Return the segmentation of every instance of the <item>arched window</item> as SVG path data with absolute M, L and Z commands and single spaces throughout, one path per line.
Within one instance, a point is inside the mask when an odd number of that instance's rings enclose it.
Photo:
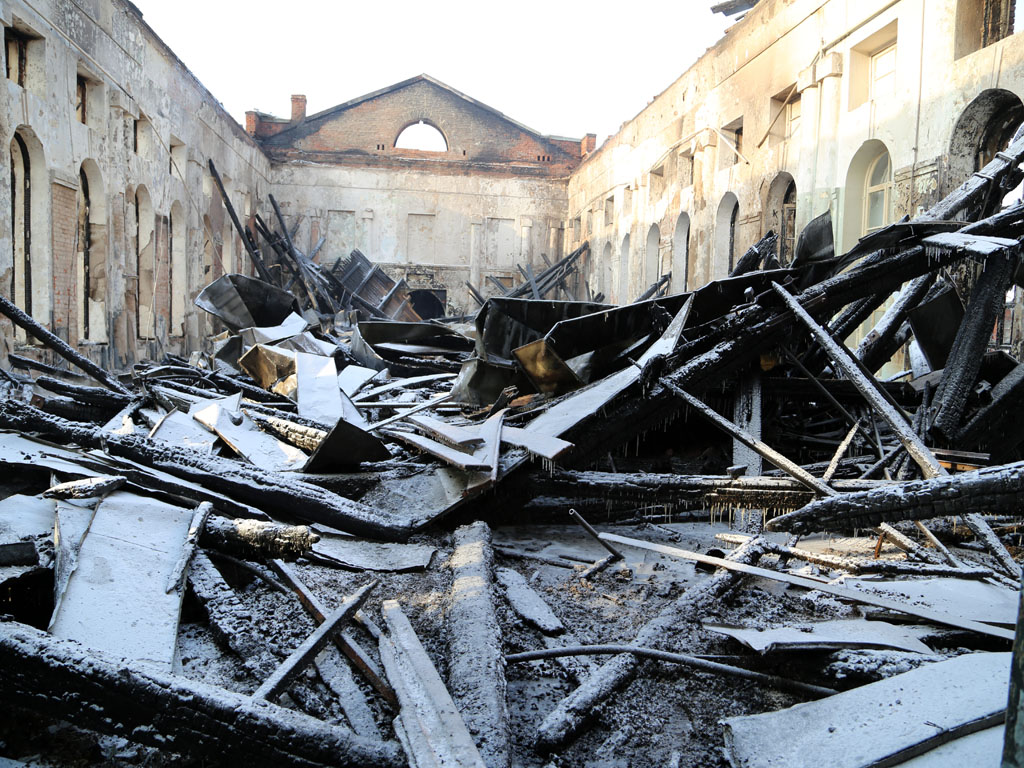
M 688 290 L 688 261 L 690 220 L 688 214 L 684 212 L 678 216 L 672 240 L 672 290 L 677 293 Z
M 11 216 L 13 232 L 13 294 L 15 303 L 29 315 L 33 315 L 32 288 L 32 232 L 31 221 L 32 205 L 31 182 L 31 161 L 26 143 L 19 133 L 15 133 L 10 147 L 11 161 Z
M 894 219 L 894 199 L 892 187 L 892 164 L 888 150 L 882 141 L 872 139 L 864 143 L 857 151 L 851 160 L 844 189 L 843 215 L 840 224 L 842 250 L 846 251 L 852 248 L 860 238 L 889 224 Z
M 996 152 L 1006 149 L 1018 126 L 1024 121 L 1024 105 L 1019 97 L 1011 91 L 1000 89 L 986 89 L 971 101 L 958 118 L 951 134 L 949 150 L 949 190 L 957 187 L 973 173 L 979 170 L 994 158 Z
M 176 201 L 172 204 L 169 216 L 168 234 L 169 240 L 168 247 L 170 263 L 170 302 L 171 322 L 169 336 L 184 336 L 184 319 L 186 306 L 187 280 L 187 270 L 185 250 L 185 219 L 181 203 Z
M 795 249 L 796 229 L 796 186 L 793 177 L 788 172 L 781 172 L 773 180 L 769 186 L 764 206 L 764 215 L 763 230 L 767 233 L 768 229 L 778 234 L 778 243 L 777 252 L 779 261 L 784 267 L 792 261 Z
M 716 217 L 715 240 L 716 262 L 720 271 L 723 265 L 727 265 L 726 274 L 730 274 L 734 266 L 736 246 L 736 232 L 738 216 L 738 200 L 735 194 L 731 192 L 727 192 L 720 203 Z
M 646 243 L 645 256 L 645 290 L 658 281 L 661 275 L 660 254 L 660 229 L 657 224 L 653 224 L 649 229 Z
M 78 227 L 77 246 L 77 282 L 78 338 L 96 342 L 107 341 L 106 304 L 107 281 L 106 276 L 106 217 L 105 196 L 99 168 L 94 160 L 85 160 L 80 169 L 80 181 L 77 196 Z
M 435 127 L 421 120 L 404 128 L 395 141 L 394 146 L 399 149 L 410 149 L 434 152 L 448 152 L 448 144 L 444 135 Z
M 155 299 L 156 277 L 155 218 L 150 196 L 145 187 L 140 185 L 135 191 L 135 249 L 137 276 L 136 310 L 137 332 L 139 339 L 150 339 L 155 337 L 156 327 Z
M 892 177 L 889 154 L 885 152 L 876 157 L 869 166 L 865 181 L 863 204 L 863 218 L 862 233 L 866 235 L 883 228 L 892 221 Z
M 28 126 L 20 126 L 13 135 L 10 146 L 10 206 L 12 265 L 10 290 L 8 294 L 21 309 L 38 320 L 49 323 L 50 305 L 50 282 L 49 223 L 47 218 L 49 189 L 46 166 L 42 145 Z M 14 335 L 18 342 L 35 343 L 18 327 Z

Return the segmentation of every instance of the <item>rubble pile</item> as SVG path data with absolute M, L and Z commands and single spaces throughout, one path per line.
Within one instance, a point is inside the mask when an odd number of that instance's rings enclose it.
M 406 289 L 357 252 L 327 268 L 294 248 L 275 200 L 279 233 L 258 222 L 263 248 L 228 208 L 259 276 L 224 275 L 195 300 L 223 329 L 206 352 L 139 365 L 122 376 L 102 370 L 0 296 L 0 311 L 62 363 L 10 355 L 0 402 L 0 701 L 3 756 L 47 764 L 213 764 L 241 759 L 252 765 L 891 765 L 936 755 L 965 765 L 1000 748 L 1019 586 L 1024 472 L 1024 363 L 989 343 L 1008 288 L 1023 284 L 1024 205 L 1000 203 L 1022 178 L 1023 137 L 934 208 L 863 238 L 850 253 L 836 254 L 827 213 L 804 229 L 792 265 L 779 265 L 771 233 L 740 259 L 730 275 L 689 293 L 661 297 L 665 280 L 629 306 L 559 298 L 587 245 L 514 289 L 486 299 L 472 322 L 422 322 L 409 305 Z M 852 352 L 842 342 L 881 309 L 881 318 Z

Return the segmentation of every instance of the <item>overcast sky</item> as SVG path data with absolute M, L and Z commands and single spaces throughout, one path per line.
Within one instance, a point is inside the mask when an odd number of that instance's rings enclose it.
M 470 0 L 415 2 L 392 0 L 382 3 L 306 0 L 133 0 L 148 23 L 243 126 L 245 110 L 256 109 L 287 118 L 292 93 L 306 94 L 308 115 L 424 72 L 542 133 L 574 137 L 596 132 L 599 143 L 637 113 L 721 37 L 730 20 L 709 11 L 711 0 L 627 1 L 613 4 L 526 0 L 492 3 Z

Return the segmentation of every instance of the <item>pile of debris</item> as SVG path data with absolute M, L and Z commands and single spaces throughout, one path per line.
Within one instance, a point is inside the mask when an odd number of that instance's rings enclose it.
M 845 255 L 835 253 L 827 214 L 807 226 L 787 269 L 774 261 L 774 234 L 752 247 L 731 275 L 693 292 L 625 304 L 544 299 L 541 290 L 564 290 L 567 259 L 526 281 L 520 295 L 487 298 L 472 324 L 417 321 L 396 283 L 356 253 L 327 270 L 296 250 L 286 233 L 260 227 L 275 264 L 244 237 L 260 279 L 228 274 L 207 287 L 195 302 L 225 327 L 207 353 L 144 364 L 121 376 L 100 369 L 0 296 L 0 312 L 82 373 L 12 355 L 0 410 L 0 589 L 0 702 L 7 710 L 0 752 L 23 760 L 40 753 L 45 764 L 215 762 L 290 765 L 896 765 L 923 753 L 970 765 L 999 751 L 1019 587 L 1024 469 L 1024 363 L 988 345 L 1008 288 L 1023 284 L 1024 205 L 999 202 L 1023 178 L 1024 138 L 1020 139 L 928 213 L 873 233 Z M 911 369 L 882 382 L 875 375 L 910 343 Z M 852 353 L 841 342 L 885 305 L 883 317 Z M 619 531 L 598 533 L 584 518 Z

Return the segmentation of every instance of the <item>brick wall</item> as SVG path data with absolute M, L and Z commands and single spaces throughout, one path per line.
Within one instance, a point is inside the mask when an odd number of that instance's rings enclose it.
M 169 242 L 169 221 L 167 216 L 157 216 L 155 225 L 156 247 L 156 262 L 154 296 L 154 311 L 156 315 L 156 332 L 158 338 L 166 338 L 170 327 L 170 265 Z
M 52 194 L 52 228 L 51 232 L 52 264 L 52 330 L 71 344 L 78 343 L 77 267 L 75 250 L 77 230 L 76 190 L 54 182 L 51 186 Z
M 458 164 L 514 164 L 517 174 L 532 169 L 551 176 L 564 176 L 580 162 L 580 144 L 551 139 L 525 129 L 508 119 L 428 80 L 416 78 L 406 84 L 364 101 L 311 117 L 276 135 L 263 139 L 263 145 L 274 156 L 282 157 L 294 152 L 332 155 L 337 162 L 365 162 L 367 157 L 385 160 L 389 158 L 423 159 L 436 166 L 439 159 Z M 403 129 L 421 119 L 443 133 L 448 144 L 448 151 L 441 153 L 396 149 L 393 144 Z

